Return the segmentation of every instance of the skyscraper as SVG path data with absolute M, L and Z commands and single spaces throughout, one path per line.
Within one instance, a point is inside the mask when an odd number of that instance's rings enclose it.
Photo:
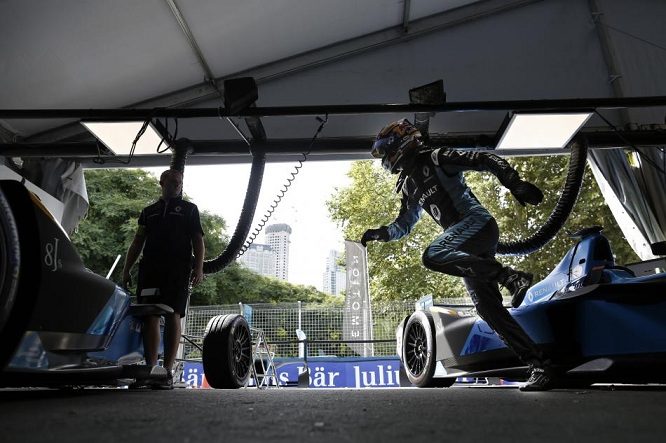
M 276 255 L 271 246 L 263 244 L 257 244 L 253 243 L 241 257 L 237 260 L 248 268 L 261 275 L 268 276 L 275 276 L 276 262 Z
M 292 230 L 290 226 L 286 224 L 274 224 L 267 227 L 265 232 L 266 242 L 276 254 L 275 276 L 280 279 L 284 280 L 288 280 L 289 258 L 289 248 L 290 240 L 289 240 Z
M 323 276 L 323 292 L 334 295 L 340 295 L 345 291 L 346 283 L 346 272 L 344 267 L 339 265 L 338 262 L 340 255 L 336 250 L 330 250 L 328 258 L 327 256 L 326 267 Z

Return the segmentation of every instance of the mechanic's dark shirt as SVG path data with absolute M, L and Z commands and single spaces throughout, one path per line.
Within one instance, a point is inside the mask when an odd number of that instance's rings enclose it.
M 488 171 L 494 174 L 504 186 L 509 187 L 519 179 L 518 173 L 502 158 L 493 154 L 475 151 L 465 151 L 443 148 L 438 148 L 419 152 L 401 187 L 402 198 L 400 212 L 395 221 L 388 226 L 389 237 L 392 241 L 401 238 L 410 232 L 424 210 L 441 226 L 445 229 L 472 213 L 487 214 L 487 210 L 481 205 L 465 182 L 463 172 L 469 170 Z
M 142 210 L 138 220 L 139 225 L 144 226 L 146 237 L 143 253 L 143 259 L 153 264 L 192 263 L 192 239 L 194 234 L 198 232 L 203 235 L 198 209 L 196 205 L 179 198 L 173 198 L 166 202 L 161 199 Z

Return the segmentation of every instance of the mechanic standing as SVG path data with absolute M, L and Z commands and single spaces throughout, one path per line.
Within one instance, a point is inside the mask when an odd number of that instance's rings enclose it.
M 391 173 L 399 175 L 395 191 L 401 193 L 401 208 L 395 220 L 387 226 L 366 230 L 360 242 L 365 246 L 368 241 L 393 241 L 408 235 L 424 210 L 445 230 L 424 251 L 422 259 L 427 269 L 462 278 L 479 315 L 494 329 L 507 345 L 526 364 L 530 366 L 530 378 L 520 390 L 529 391 L 547 390 L 553 388 L 553 374 L 543 353 L 503 306 L 498 283 L 508 289 L 512 296 L 512 306 L 519 306 L 532 283 L 533 275 L 504 266 L 494 258 L 499 238 L 497 222 L 480 203 L 465 182 L 463 172 L 469 170 L 492 172 L 521 204 L 539 204 L 543 198 L 542 192 L 534 185 L 520 179 L 518 172 L 499 156 L 483 152 L 462 151 L 443 147 L 431 148 L 423 144 L 421 133 L 408 120 L 404 119 L 387 125 L 380 131 L 372 148 L 373 157 L 382 159 L 382 166 Z
M 130 283 L 130 271 L 142 250 L 143 254 L 139 264 L 137 291 L 139 303 L 164 303 L 175 311 L 171 314 L 165 314 L 164 347 L 164 366 L 168 373 L 167 382 L 152 387 L 172 390 L 173 384 L 172 370 L 181 337 L 181 319 L 185 314 L 191 286 L 198 285 L 203 279 L 203 262 L 205 251 L 199 213 L 197 206 L 182 199 L 183 173 L 174 169 L 168 169 L 161 174 L 160 183 L 162 194 L 159 200 L 143 209 L 138 220 L 138 228 L 132 243 L 128 249 L 123 272 L 123 286 L 128 287 Z M 157 364 L 160 339 L 159 316 L 149 316 L 144 319 L 143 331 L 144 353 L 147 364 L 153 366 Z M 159 294 L 151 296 L 141 296 L 142 289 L 158 288 Z

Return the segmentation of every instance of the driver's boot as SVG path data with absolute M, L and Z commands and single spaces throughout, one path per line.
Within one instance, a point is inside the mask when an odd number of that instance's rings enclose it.
M 504 274 L 500 279 L 499 283 L 509 291 L 512 295 L 511 306 L 515 308 L 521 305 L 525 297 L 527 290 L 531 287 L 533 279 L 533 274 L 512 269 L 506 266 Z
M 556 387 L 556 377 L 549 365 L 543 365 L 539 367 L 531 366 L 530 376 L 526 383 L 519 388 L 521 391 L 526 392 L 545 391 L 550 390 Z

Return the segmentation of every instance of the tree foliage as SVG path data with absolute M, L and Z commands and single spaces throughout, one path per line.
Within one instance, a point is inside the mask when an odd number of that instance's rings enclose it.
M 120 282 L 125 255 L 136 231 L 138 215 L 143 208 L 157 199 L 161 192 L 158 180 L 144 170 L 112 170 L 96 169 L 85 171 L 85 175 L 90 205 L 87 215 L 72 236 L 72 240 L 86 266 L 100 275 L 106 275 L 117 255 L 122 257 L 110 278 Z M 294 285 L 277 279 L 259 275 L 234 262 L 221 272 L 207 276 L 203 283 L 192 290 L 191 305 L 204 305 L 237 303 L 280 302 L 302 301 L 307 302 L 323 302 L 328 300 L 328 296 L 311 286 Z M 205 211 L 200 211 L 207 260 L 220 254 L 227 244 L 226 223 L 223 218 Z M 136 282 L 137 265 L 132 270 L 133 282 Z
M 368 253 L 371 292 L 374 299 L 395 300 L 414 300 L 431 293 L 435 298 L 457 297 L 465 294 L 461 279 L 430 271 L 423 267 L 420 256 L 427 246 L 442 230 L 425 212 L 410 235 L 398 241 L 386 243 L 373 242 L 369 244 Z M 566 176 L 568 159 L 562 156 L 519 158 L 510 159 L 511 164 L 520 172 L 522 178 L 539 186 L 545 193 L 543 204 L 522 208 L 492 174 L 472 172 L 466 174 L 466 180 L 477 197 L 497 219 L 501 234 L 501 241 L 515 241 L 533 233 L 546 221 L 556 203 Z M 370 161 L 360 161 L 353 164 L 349 173 L 352 182 L 350 186 L 339 190 L 327 203 L 332 219 L 342 225 L 346 238 L 358 240 L 366 229 L 388 224 L 395 218 L 399 209 L 399 196 L 394 190 L 396 176 L 392 176 Z M 533 272 L 537 280 L 545 277 L 574 243 L 567 234 L 589 226 L 602 225 L 614 249 L 618 264 L 639 260 L 624 238 L 602 196 L 588 168 L 577 204 L 562 230 L 545 247 L 526 257 L 497 257 L 503 263 Z
M 368 260 L 370 279 L 370 288 L 373 299 L 380 300 L 415 300 L 426 294 L 432 294 L 438 298 L 449 296 L 457 296 L 464 289 L 459 279 L 428 271 L 422 266 L 421 253 L 440 229 L 429 217 L 423 217 L 410 234 L 399 241 L 385 243 L 375 242 L 370 243 L 368 249 Z M 384 172 L 377 164 L 369 161 L 359 161 L 353 163 L 348 175 L 352 181 L 351 186 L 339 190 L 327 203 L 332 219 L 342 225 L 345 238 L 359 240 L 366 229 L 388 224 L 393 220 L 399 209 L 399 198 L 394 189 L 396 177 Z
M 518 204 L 509 193 L 498 189 L 501 185 L 488 174 L 478 174 L 470 181 L 478 198 L 498 220 L 503 241 L 513 241 L 534 233 L 546 222 L 556 204 L 566 177 L 568 164 L 568 156 L 543 156 L 539 157 L 510 159 L 511 164 L 518 170 L 522 178 L 535 184 L 544 192 L 544 202 L 538 206 L 523 207 Z M 500 259 L 508 264 L 522 268 L 534 273 L 537 279 L 544 278 L 574 244 L 570 235 L 582 229 L 597 225 L 602 226 L 615 254 L 616 262 L 622 264 L 640 260 L 624 237 L 604 199 L 588 166 L 587 165 L 578 200 L 570 216 L 555 237 L 541 249 L 527 256 L 519 257 L 505 257 Z M 502 195 L 502 199 L 493 198 L 493 193 Z
M 160 194 L 160 187 L 157 179 L 145 171 L 139 170 L 100 170 L 86 170 L 85 175 L 89 200 L 89 208 L 86 218 L 81 222 L 72 236 L 72 240 L 86 266 L 98 274 L 105 275 L 111 267 L 117 255 L 122 254 L 121 260 L 110 278 L 120 281 L 125 253 L 136 232 L 138 215 L 143 208 L 155 200 Z

